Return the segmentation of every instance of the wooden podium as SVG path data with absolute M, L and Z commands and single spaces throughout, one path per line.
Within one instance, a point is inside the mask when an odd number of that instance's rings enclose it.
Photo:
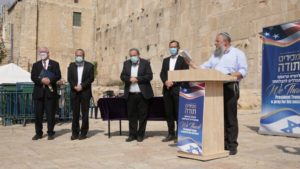
M 236 77 L 225 75 L 215 70 L 209 69 L 192 69 L 188 70 L 168 71 L 168 80 L 178 82 L 188 81 L 205 82 L 205 93 L 203 113 L 202 136 L 202 155 L 197 155 L 184 152 L 178 150 L 178 156 L 181 157 L 196 159 L 204 161 L 209 160 L 225 157 L 229 155 L 228 151 L 224 151 L 224 117 L 223 94 L 223 82 L 236 81 Z

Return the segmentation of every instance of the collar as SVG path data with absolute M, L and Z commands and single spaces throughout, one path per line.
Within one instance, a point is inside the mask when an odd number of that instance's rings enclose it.
M 43 64 L 45 62 L 48 63 L 49 62 L 49 58 L 45 60 L 41 60 Z
M 230 51 L 232 47 L 230 46 L 229 48 L 225 50 L 223 54 L 228 54 Z
M 81 63 L 76 63 L 75 61 L 76 66 L 79 67 L 83 67 L 84 65 L 84 61 Z
M 177 55 L 173 56 L 171 54 L 170 59 L 177 59 L 179 55 L 178 53 Z
M 136 64 L 135 62 L 135 64 L 131 62 L 132 64 L 132 66 L 139 66 L 140 62 L 140 58 Z

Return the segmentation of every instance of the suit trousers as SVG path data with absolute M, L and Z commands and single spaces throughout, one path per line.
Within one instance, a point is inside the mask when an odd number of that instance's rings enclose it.
M 72 125 L 72 135 L 77 136 L 79 135 L 79 133 L 85 137 L 89 129 L 89 116 L 88 118 L 89 109 L 90 99 L 84 99 L 78 95 L 73 97 L 71 101 L 72 103 L 73 116 Z M 79 121 L 80 117 L 80 108 L 81 110 L 82 117 L 82 121 L 81 130 L 80 127 Z
M 129 136 L 134 137 L 144 137 L 146 128 L 148 112 L 149 108 L 149 100 L 144 98 L 141 93 L 129 93 L 129 94 L 127 102 L 127 109 L 129 121 Z
M 35 128 L 36 134 L 42 136 L 43 134 L 43 116 L 45 112 L 46 114 L 48 132 L 47 130 L 48 135 L 52 135 L 54 134 L 55 118 L 55 112 L 57 109 L 56 105 L 57 107 L 56 101 L 57 103 L 57 98 L 50 98 L 46 97 L 45 93 L 45 89 L 42 91 L 44 92 L 44 96 L 43 98 L 35 99 L 34 100 L 35 122 Z
M 229 82 L 231 83 L 226 83 L 223 85 L 224 89 L 224 127 L 225 145 L 225 149 L 229 150 L 233 150 L 237 148 L 238 144 L 237 140 L 238 136 L 238 124 L 237 111 L 237 107 L 239 96 L 239 86 L 238 82 Z
M 171 91 L 173 89 L 169 89 L 171 90 L 165 91 L 164 90 L 163 97 L 165 108 L 166 118 L 168 129 L 168 134 L 174 136 L 176 135 L 175 129 L 175 121 L 177 123 L 178 113 L 179 99 L 179 95 Z M 176 125 L 177 126 L 179 125 Z

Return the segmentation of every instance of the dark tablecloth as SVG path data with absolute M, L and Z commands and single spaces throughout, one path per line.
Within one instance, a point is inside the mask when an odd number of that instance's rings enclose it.
M 101 114 L 101 118 L 104 120 L 128 120 L 127 108 L 126 99 L 122 98 L 100 98 L 98 101 L 98 106 Z M 150 101 L 148 117 L 148 120 L 158 121 L 165 120 L 164 105 L 163 98 L 161 97 L 153 97 Z

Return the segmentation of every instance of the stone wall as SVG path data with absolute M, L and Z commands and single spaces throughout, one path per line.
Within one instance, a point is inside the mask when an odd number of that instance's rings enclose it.
M 73 59 L 73 53 L 76 48 L 82 48 L 86 50 L 86 58 L 90 61 L 98 61 L 98 73 L 95 85 L 107 86 L 98 88 L 96 92 L 97 96 L 105 89 L 109 89 L 109 85 L 116 90 L 122 85 L 119 78 L 123 63 L 128 57 L 128 48 L 136 47 L 141 50 L 141 56 L 150 60 L 154 74 L 153 87 L 156 95 L 160 95 L 162 86 L 159 77 L 163 58 L 168 56 L 168 42 L 173 39 L 180 40 L 182 49 L 188 49 L 192 55 L 195 63 L 200 64 L 209 58 L 214 48 L 214 40 L 217 33 L 225 31 L 231 33 L 233 40 L 233 45 L 244 51 L 247 56 L 249 67 L 249 74 L 241 83 L 241 93 L 240 106 L 249 108 L 258 107 L 260 102 L 261 70 L 261 49 L 262 43 L 259 34 L 264 27 L 300 19 L 300 0 L 79 0 L 78 5 L 72 0 L 23 0 L 18 2 L 8 16 L 8 23 L 14 23 L 14 36 L 13 61 L 29 71 L 32 63 L 36 61 L 36 46 L 47 46 L 50 50 L 51 57 L 60 62 L 63 77 L 66 78 L 67 67 Z M 82 12 L 82 27 L 75 27 L 71 24 L 73 12 Z M 11 40 L 6 38 L 6 42 Z
M 257 107 L 260 103 L 259 99 L 261 82 L 261 49 L 262 43 L 259 34 L 264 27 L 300 19 L 300 0 L 189 0 L 116 0 L 112 1 L 98 0 L 97 27 L 96 39 L 97 45 L 96 50 L 98 58 L 101 84 L 105 85 L 113 82 L 117 83 L 122 67 L 122 62 L 128 58 L 128 49 L 135 46 L 141 50 L 141 56 L 150 60 L 154 75 L 153 85 L 157 89 L 156 95 L 160 94 L 161 83 L 159 79 L 159 75 L 163 58 L 168 56 L 168 41 L 175 39 L 181 42 L 181 48 L 189 50 L 196 64 L 202 63 L 209 58 L 214 48 L 214 41 L 216 33 L 225 31 L 231 33 L 233 40 L 233 45 L 239 48 L 245 52 L 247 56 L 249 67 L 249 72 L 247 77 L 241 83 L 242 94 L 240 102 L 247 107 Z
M 74 61 L 74 53 L 75 49 L 80 48 L 84 49 L 86 52 L 86 59 L 90 61 L 95 61 L 95 27 L 97 0 L 80 0 L 79 3 L 74 3 L 74 0 L 26 0 L 22 0 L 17 3 L 9 13 L 6 22 L 8 26 L 11 22 L 13 25 L 13 42 L 14 46 L 13 51 L 13 61 L 25 69 L 30 71 L 31 65 L 37 60 L 36 53 L 37 46 L 45 46 L 49 48 L 50 52 L 50 57 L 60 62 L 63 78 L 66 79 L 67 68 L 70 62 Z M 73 12 L 82 12 L 81 21 L 81 26 L 79 27 L 73 26 Z M 9 36 L 6 41 L 11 42 Z

